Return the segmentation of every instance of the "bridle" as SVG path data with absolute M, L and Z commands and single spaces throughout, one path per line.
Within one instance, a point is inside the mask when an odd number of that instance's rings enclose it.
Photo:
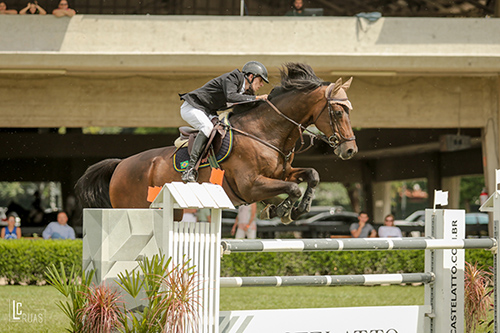
M 332 104 L 339 104 L 343 106 L 342 103 L 348 101 L 348 98 L 337 99 L 335 98 L 327 98 L 327 102 L 325 106 L 313 122 L 314 124 L 317 121 L 326 108 L 328 108 L 330 124 L 330 127 L 333 133 L 333 135 L 327 138 L 325 134 L 316 134 L 317 137 L 328 144 L 334 149 L 346 142 L 353 141 L 356 139 L 354 135 L 348 138 L 342 135 L 340 130 L 342 129 L 340 123 L 336 119 L 335 110 L 333 110 Z

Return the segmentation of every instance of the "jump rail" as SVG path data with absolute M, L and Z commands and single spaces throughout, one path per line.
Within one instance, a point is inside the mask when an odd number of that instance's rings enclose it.
M 383 274 L 349 275 L 304 276 L 285 276 L 281 277 L 277 276 L 257 277 L 220 277 L 220 288 L 247 287 L 269 287 L 292 286 L 329 286 L 352 285 L 369 285 L 392 284 L 417 283 L 430 283 L 434 281 L 435 277 L 434 273 L 403 273 L 399 274 Z
M 278 240 L 222 240 L 221 244 L 224 254 L 247 252 L 301 252 L 324 251 L 332 251 L 395 250 L 426 250 L 449 249 L 496 249 L 497 243 L 494 238 L 475 239 L 447 240 L 427 238 L 403 239 L 346 239 L 342 240 L 334 239 L 309 239 L 295 240 L 289 239 Z

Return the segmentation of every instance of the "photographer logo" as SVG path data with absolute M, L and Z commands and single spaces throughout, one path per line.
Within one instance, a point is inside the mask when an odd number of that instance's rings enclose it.
M 35 324 L 40 324 L 44 322 L 45 314 L 45 310 L 32 309 L 28 307 L 23 307 L 23 303 L 15 300 L 11 300 L 9 307 L 9 322 L 15 322 Z

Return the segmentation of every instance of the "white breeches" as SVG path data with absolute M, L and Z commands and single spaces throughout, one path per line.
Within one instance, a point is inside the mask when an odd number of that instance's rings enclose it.
M 200 131 L 207 137 L 209 137 L 211 132 L 213 128 L 213 125 L 209 118 L 205 112 L 194 107 L 187 102 L 185 100 L 181 107 L 181 115 L 182 119 L 186 121 L 190 125 L 196 129 Z

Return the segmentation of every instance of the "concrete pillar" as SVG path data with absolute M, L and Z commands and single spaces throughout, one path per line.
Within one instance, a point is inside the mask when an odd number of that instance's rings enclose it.
M 500 136 L 498 122 L 500 110 L 498 106 L 500 103 L 500 87 L 499 80 L 497 77 L 496 96 L 496 105 L 494 105 L 489 109 L 490 113 L 485 120 L 485 124 L 482 130 L 482 143 L 483 165 L 483 169 L 486 188 L 489 194 L 493 193 L 497 190 L 494 177 L 496 169 L 500 168 L 500 151 L 499 146 Z M 490 216 L 489 235 L 493 235 L 492 215 Z
M 441 187 L 440 189 L 444 191 L 448 191 L 448 206 L 445 208 L 452 209 L 458 209 L 460 202 L 460 186 L 461 176 L 456 176 L 454 177 L 443 177 L 441 181 Z
M 375 182 L 372 184 L 373 192 L 373 221 L 376 223 L 382 223 L 385 216 L 391 213 L 391 200 L 392 202 L 391 193 L 391 182 Z

